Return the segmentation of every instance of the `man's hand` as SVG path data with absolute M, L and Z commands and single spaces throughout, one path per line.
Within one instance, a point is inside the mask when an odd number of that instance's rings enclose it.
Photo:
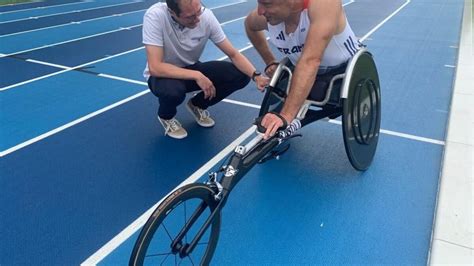
M 260 90 L 262 92 L 264 91 L 265 87 L 269 84 L 270 78 L 267 78 L 269 77 L 262 75 L 260 75 L 255 78 L 255 82 L 257 86 L 258 90 Z
M 206 76 L 201 73 L 200 73 L 199 77 L 196 80 L 196 82 L 201 89 L 203 90 L 204 94 L 204 98 L 210 100 L 216 96 L 216 90 L 213 84 Z
M 274 135 L 279 128 L 283 126 L 288 123 L 287 122 L 288 120 L 282 115 L 282 116 L 286 121 L 284 121 L 279 117 L 276 115 L 272 113 L 267 113 L 263 118 L 261 122 L 261 125 L 266 128 L 266 130 L 264 134 L 264 138 L 265 140 L 269 138 Z

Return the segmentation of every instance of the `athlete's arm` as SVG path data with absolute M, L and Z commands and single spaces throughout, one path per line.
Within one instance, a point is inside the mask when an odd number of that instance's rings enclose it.
M 321 62 L 324 51 L 337 29 L 338 21 L 342 11 L 342 6 L 340 0 L 320 0 L 316 1 L 311 1 L 308 8 L 310 23 L 306 41 L 300 58 L 295 68 L 288 97 L 280 114 L 284 117 L 287 122 L 291 122 L 296 116 L 299 110 L 306 99 L 315 81 L 317 72 Z M 272 114 L 267 114 L 262 120 L 262 125 L 267 128 L 265 135 L 266 138 L 274 134 L 279 127 L 283 125 L 281 119 Z
M 246 17 L 245 22 L 245 29 L 248 37 L 250 41 L 260 55 L 263 60 L 267 65 L 275 61 L 275 57 L 271 51 L 267 41 L 265 37 L 264 30 L 267 30 L 267 24 L 266 20 L 264 16 L 259 16 L 256 8 Z

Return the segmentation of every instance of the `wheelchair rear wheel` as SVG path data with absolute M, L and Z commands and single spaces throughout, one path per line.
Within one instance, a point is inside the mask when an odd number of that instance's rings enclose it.
M 343 109 L 342 124 L 345 148 L 349 159 L 354 168 L 361 171 L 366 170 L 370 165 L 374 157 L 379 137 L 381 117 L 381 105 L 380 84 L 376 67 L 372 56 L 369 52 L 364 51 L 357 57 L 350 76 L 347 98 L 343 99 Z

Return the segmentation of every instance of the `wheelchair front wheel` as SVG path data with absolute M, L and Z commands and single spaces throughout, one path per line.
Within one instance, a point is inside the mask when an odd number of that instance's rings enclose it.
M 220 215 L 217 214 L 191 254 L 183 256 L 181 252 L 192 241 L 199 230 L 215 208 L 218 202 L 214 198 L 215 192 L 207 186 L 200 184 L 190 184 L 177 189 L 159 205 L 144 226 L 135 244 L 132 254 L 128 265 L 207 265 L 210 263 L 218 241 L 220 226 Z M 185 226 L 190 224 L 190 228 L 181 240 L 176 243 L 176 238 Z M 192 216 L 197 217 L 195 220 L 191 219 Z

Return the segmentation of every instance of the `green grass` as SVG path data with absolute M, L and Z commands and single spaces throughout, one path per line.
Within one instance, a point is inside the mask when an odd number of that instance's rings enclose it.
M 13 4 L 27 2 L 32 2 L 32 0 L 0 0 L 0 6 L 2 5 Z

